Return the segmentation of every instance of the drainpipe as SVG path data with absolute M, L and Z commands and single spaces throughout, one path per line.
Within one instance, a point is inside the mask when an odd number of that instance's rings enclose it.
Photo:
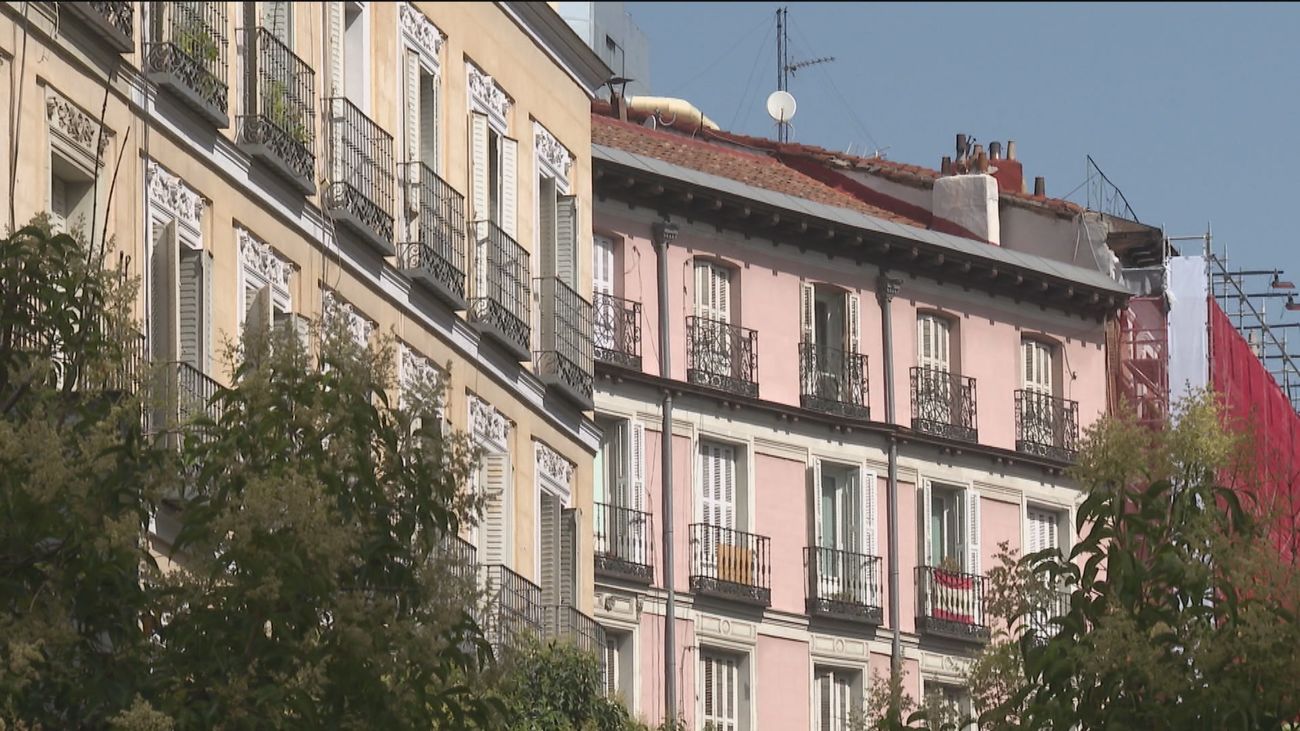
M 900 579 L 898 542 L 899 530 L 897 471 L 898 454 L 896 434 L 890 433 L 888 448 L 888 505 L 887 518 L 890 620 L 892 628 L 891 659 L 891 681 L 898 683 L 901 678 L 901 659 L 900 601 L 899 594 Z M 882 270 L 877 282 L 877 293 L 881 308 L 883 341 L 885 405 L 887 424 L 896 425 L 893 349 L 892 314 L 891 302 L 900 289 L 902 279 L 888 277 L 888 272 Z
M 675 656 L 675 615 L 676 603 L 674 579 L 674 530 L 672 464 L 672 429 L 673 407 L 671 388 L 664 388 L 662 401 L 661 450 L 661 472 L 662 512 L 663 572 L 666 600 L 664 643 L 664 720 L 668 721 L 677 719 L 676 667 Z M 678 227 L 669 220 L 652 224 L 652 234 L 657 256 L 658 324 L 660 375 L 666 380 L 671 379 L 669 327 L 667 246 L 677 237 Z

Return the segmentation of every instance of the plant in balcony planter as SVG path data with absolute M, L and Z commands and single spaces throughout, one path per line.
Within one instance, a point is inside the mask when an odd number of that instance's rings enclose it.
M 178 10 L 179 14 L 172 32 L 172 42 L 189 57 L 197 61 L 206 68 L 215 63 L 219 57 L 219 47 L 211 32 L 196 15 Z
M 293 107 L 289 98 L 289 92 L 285 82 L 278 80 L 264 81 L 262 93 L 262 112 L 275 126 L 300 145 L 306 146 L 310 140 L 310 130 L 303 114 Z

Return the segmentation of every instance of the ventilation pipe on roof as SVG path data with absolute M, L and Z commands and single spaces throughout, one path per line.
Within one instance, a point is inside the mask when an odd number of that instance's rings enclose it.
M 627 98 L 628 109 L 634 112 L 656 115 L 661 124 L 686 128 L 704 128 L 715 132 L 720 129 L 718 125 L 706 116 L 694 105 L 683 99 L 667 97 L 638 96 Z

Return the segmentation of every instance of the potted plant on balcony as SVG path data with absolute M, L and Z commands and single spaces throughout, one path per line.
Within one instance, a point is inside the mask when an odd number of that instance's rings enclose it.
M 206 69 L 219 59 L 219 48 L 211 31 L 195 13 L 182 11 L 178 8 L 172 12 L 180 12 L 174 22 L 171 39 L 173 44 L 183 53 Z
M 263 114 L 273 124 L 297 143 L 305 147 L 310 139 L 309 128 L 303 114 L 290 103 L 287 84 L 281 80 L 273 79 L 264 82 L 262 94 Z

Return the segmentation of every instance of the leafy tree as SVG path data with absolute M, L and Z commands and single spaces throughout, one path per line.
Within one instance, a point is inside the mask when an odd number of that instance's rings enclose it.
M 581 650 L 569 642 L 552 641 L 525 644 L 520 651 L 507 658 L 507 666 L 501 687 L 511 723 L 509 727 L 521 731 L 639 731 L 645 727 L 631 718 L 626 708 L 603 694 L 603 679 L 599 659 L 594 653 Z
M 1087 496 L 1078 511 L 1079 541 L 1067 557 L 1052 549 L 1018 559 L 1004 552 L 1002 568 L 992 575 L 994 610 L 1009 628 L 978 662 L 972 679 L 987 728 L 1175 729 L 1198 728 L 1280 728 L 1300 716 L 1300 691 L 1294 681 L 1300 671 L 1300 628 L 1294 612 L 1300 584 L 1294 568 L 1280 559 L 1261 522 L 1243 508 L 1237 492 L 1221 485 L 1221 476 L 1240 473 L 1233 462 L 1245 452 L 1238 437 L 1222 428 L 1222 412 L 1210 396 L 1202 396 L 1182 405 L 1177 421 L 1160 432 L 1143 428 L 1128 418 L 1105 418 L 1091 429 L 1075 473 Z M 1045 596 L 1059 589 L 1068 592 L 1068 602 L 1043 623 Z

